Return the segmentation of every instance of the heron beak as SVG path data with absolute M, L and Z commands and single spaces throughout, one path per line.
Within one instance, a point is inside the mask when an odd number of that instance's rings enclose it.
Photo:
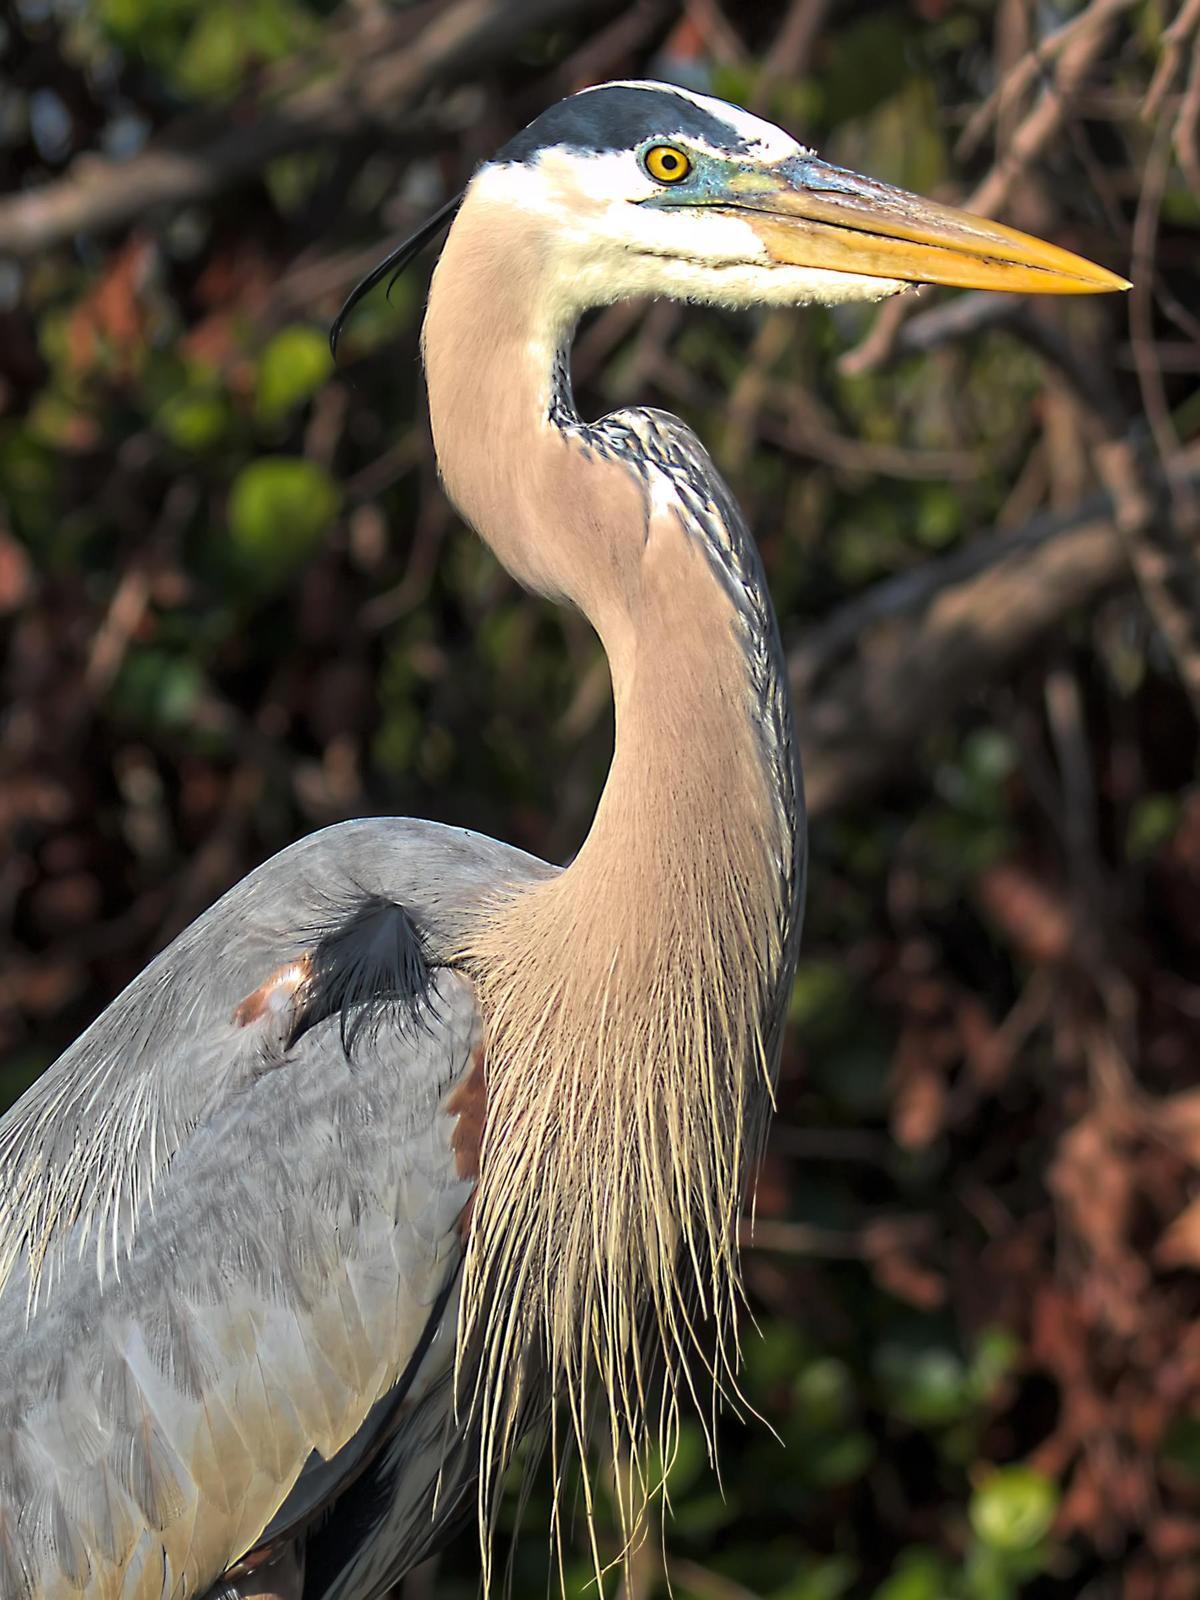
M 732 177 L 712 203 L 737 214 L 755 230 L 773 262 L 902 281 L 1022 293 L 1087 294 L 1130 289 L 1129 281 L 1072 253 L 994 221 L 923 198 L 805 155 L 766 169 L 746 169 Z

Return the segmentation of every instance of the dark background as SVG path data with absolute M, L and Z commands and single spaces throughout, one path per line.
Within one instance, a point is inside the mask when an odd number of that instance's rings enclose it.
M 811 913 L 748 1277 L 760 1331 L 747 1333 L 747 1393 L 787 1446 L 758 1424 L 725 1429 L 723 1500 L 691 1431 L 673 1479 L 668 1566 L 681 1600 L 1008 1600 L 1014 1596 L 1187 1600 L 1200 1590 L 1200 1091 L 1200 848 L 1197 497 L 1200 493 L 1200 5 L 896 0 L 892 3 L 465 0 L 407 6 L 374 0 L 29 0 L 0 10 L 0 830 L 0 1105 L 13 1098 L 179 928 L 249 867 L 301 833 L 350 814 L 398 811 L 468 824 L 561 860 L 585 834 L 612 738 L 607 673 L 586 625 L 516 591 L 439 496 L 422 411 L 416 344 L 427 260 L 356 317 L 334 374 L 324 334 L 348 287 L 516 128 L 559 95 L 608 76 L 667 75 L 761 109 L 848 166 L 1005 217 L 1136 278 L 1131 296 L 1041 303 L 927 292 L 875 309 L 734 316 L 667 305 L 613 307 L 583 329 L 574 368 L 585 412 L 640 400 L 679 411 L 706 439 L 759 534 L 793 664 L 813 811 Z M 468 1538 L 410 1593 L 471 1594 L 475 1558 Z M 535 1504 L 514 1581 L 518 1600 L 545 1592 L 545 1556 Z M 653 1537 L 630 1577 L 635 1597 L 665 1593 Z

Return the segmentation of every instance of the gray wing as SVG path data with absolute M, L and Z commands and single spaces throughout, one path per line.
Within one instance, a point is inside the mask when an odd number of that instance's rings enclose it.
M 480 897 L 552 870 L 479 836 L 427 824 L 378 820 L 330 828 L 266 863 L 181 935 L 0 1122 L 0 1594 L 7 1600 L 196 1595 L 266 1537 L 301 1525 L 365 1469 L 403 1399 L 415 1405 L 438 1384 L 454 1342 L 444 1331 L 460 1255 L 458 1220 L 472 1184 L 455 1157 L 453 1092 L 471 1070 L 479 1029 L 471 985 L 441 962 Z

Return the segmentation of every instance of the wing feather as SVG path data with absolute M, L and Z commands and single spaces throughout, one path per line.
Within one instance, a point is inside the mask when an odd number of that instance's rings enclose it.
M 472 987 L 438 960 L 481 895 L 551 870 L 463 831 L 384 821 L 332 828 L 266 864 L 182 935 L 0 1122 L 0 1592 L 17 1600 L 128 1600 L 140 1593 L 200 1594 L 276 1526 L 297 1526 L 332 1500 L 390 1436 L 417 1368 L 436 1340 L 459 1263 L 457 1219 L 470 1192 L 456 1171 L 447 1096 L 471 1068 L 479 1027 Z M 443 1364 L 452 1354 L 453 1335 L 436 1345 Z

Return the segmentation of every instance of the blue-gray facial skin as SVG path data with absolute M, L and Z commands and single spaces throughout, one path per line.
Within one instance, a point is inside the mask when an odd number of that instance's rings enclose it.
M 755 199 L 785 189 L 822 194 L 836 194 L 878 201 L 886 187 L 860 174 L 830 164 L 813 155 L 801 154 L 766 167 L 746 161 L 733 154 L 726 156 L 689 148 L 684 140 L 645 140 L 637 155 L 649 176 L 656 176 L 646 168 L 646 158 L 657 145 L 668 144 L 684 153 L 691 167 L 685 176 L 669 183 L 663 181 L 661 191 L 637 202 L 660 210 L 693 206 L 722 206 L 755 209 Z
M 640 204 L 657 209 L 736 204 L 736 191 L 730 186 L 735 179 L 746 178 L 756 170 L 733 156 L 726 158 L 688 147 L 684 140 L 655 138 L 645 141 L 638 152 L 638 159 L 648 176 L 661 184 L 659 191 L 641 200 Z M 664 182 L 647 168 L 646 159 L 651 151 L 665 145 L 682 152 L 689 164 L 687 175 L 671 182 Z

